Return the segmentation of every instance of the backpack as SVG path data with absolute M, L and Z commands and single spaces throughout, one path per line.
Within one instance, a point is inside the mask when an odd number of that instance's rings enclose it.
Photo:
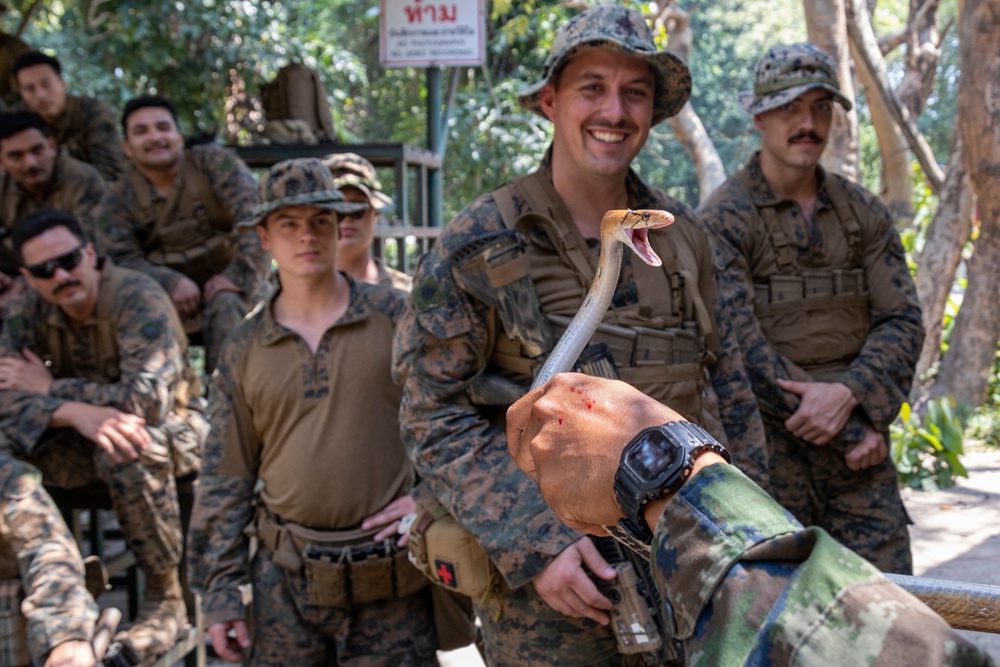
M 294 62 L 281 68 L 274 80 L 261 86 L 262 103 L 269 126 L 275 124 L 274 128 L 264 133 L 277 143 L 288 143 L 294 141 L 302 143 L 314 143 L 325 140 L 330 141 L 336 139 L 326 91 L 317 70 Z M 313 136 L 303 130 L 306 125 Z M 289 131 L 283 131 L 283 126 L 289 126 Z M 291 123 L 287 121 L 300 121 Z

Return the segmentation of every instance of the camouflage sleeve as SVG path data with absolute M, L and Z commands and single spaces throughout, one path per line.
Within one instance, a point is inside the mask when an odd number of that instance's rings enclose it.
M 107 181 L 117 180 L 124 170 L 125 162 L 123 143 L 116 118 L 110 108 L 102 102 L 93 98 L 85 98 L 85 120 L 87 131 L 86 150 L 89 156 L 88 162 L 94 166 Z
M 722 314 L 721 319 L 729 319 L 743 358 L 743 365 L 761 411 L 781 420 L 789 418 L 798 408 L 799 398 L 793 393 L 782 390 L 776 380 L 781 378 L 804 382 L 815 381 L 808 373 L 776 351 L 767 340 L 754 313 L 754 291 L 745 243 L 747 231 L 753 222 L 752 215 L 749 211 L 752 204 L 733 191 L 731 181 L 722 187 L 732 187 L 729 193 L 717 192 L 707 206 L 699 211 L 700 217 L 712 239 L 719 278 L 719 309 Z M 856 410 L 834 443 L 842 449 L 848 443 L 862 440 L 869 423 Z
M 223 346 L 218 365 L 211 378 L 209 410 L 210 431 L 203 448 L 203 462 L 189 528 L 187 562 L 190 588 L 203 597 L 205 627 L 233 619 L 242 619 L 245 614 L 239 587 L 249 582 L 249 538 L 243 531 L 253 520 L 253 499 L 254 479 L 227 475 L 220 468 L 225 447 L 240 447 L 240 441 L 255 441 L 250 412 L 243 398 L 236 375 L 246 340 L 232 335 Z
M 148 426 L 157 427 L 173 408 L 177 385 L 184 375 L 183 358 L 185 342 L 179 338 L 179 331 L 173 323 L 173 306 L 169 298 L 157 284 L 143 275 L 126 280 L 115 299 L 120 376 L 116 382 L 102 383 L 80 378 L 62 378 L 53 380 L 49 392 L 49 396 L 101 406 L 111 406 L 144 418 Z
M 818 528 L 805 528 L 733 466 L 717 465 L 705 468 L 689 480 L 669 503 L 660 519 L 653 542 L 652 567 L 657 588 L 673 606 L 678 637 L 684 641 L 689 666 L 791 664 L 819 667 L 859 663 L 859 647 L 865 647 L 865 664 L 880 667 L 892 665 L 988 665 L 993 663 L 981 650 L 967 642 L 921 602 L 885 579 L 878 570 Z
M 200 158 L 202 170 L 208 177 L 214 191 L 223 205 L 232 213 L 237 223 L 252 218 L 252 213 L 260 201 L 253 174 L 245 163 L 232 151 L 221 146 L 209 145 L 194 154 Z M 233 258 L 222 274 L 228 278 L 248 296 L 252 296 L 266 276 L 270 261 L 269 254 L 262 248 L 259 237 L 254 227 L 238 226 L 234 232 L 237 236 L 237 249 Z
M 96 218 L 104 195 L 107 189 L 107 184 L 98 172 L 87 170 L 74 185 L 76 206 L 73 212 L 81 224 L 84 231 L 90 239 L 95 239 Z
M 138 209 L 138 202 L 129 194 L 125 181 L 119 181 L 110 187 L 103 198 L 96 216 L 95 234 L 98 252 L 111 258 L 116 265 L 135 270 L 151 276 L 170 294 L 184 275 L 172 269 L 149 262 L 140 242 L 138 224 L 132 212 Z
M 872 238 L 863 238 L 865 250 L 863 261 L 869 287 L 871 329 L 859 354 L 839 378 L 861 401 L 860 407 L 878 431 L 885 431 L 896 417 L 909 392 L 924 337 L 921 312 L 914 282 L 910 274 L 902 244 L 887 207 L 873 196 L 867 195 L 867 210 L 872 211 Z
M 541 572 L 557 554 L 581 536 L 561 523 L 544 501 L 534 482 L 516 467 L 507 452 L 503 422 L 493 423 L 469 400 L 465 387 L 484 368 L 492 352 L 488 308 L 459 289 L 453 280 L 446 254 L 480 234 L 499 229 L 499 220 L 491 201 L 479 200 L 459 214 L 420 265 L 414 280 L 415 287 L 397 326 L 394 347 L 394 379 L 404 387 L 400 419 L 402 438 L 417 471 L 436 497 L 479 542 L 511 587 L 519 587 Z
M 0 454 L 0 548 L 16 558 L 25 591 L 22 611 L 27 621 L 29 642 L 32 654 L 40 659 L 61 643 L 71 640 L 91 641 L 98 612 L 97 606 L 85 587 L 82 560 L 75 541 L 53 501 L 42 487 L 40 474 L 28 465 Z

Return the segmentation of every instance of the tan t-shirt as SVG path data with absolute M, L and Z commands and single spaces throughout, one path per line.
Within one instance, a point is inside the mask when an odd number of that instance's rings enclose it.
M 390 368 L 393 327 L 406 295 L 390 288 L 370 285 L 349 279 L 352 291 L 347 311 L 323 336 L 314 355 L 301 337 L 277 323 L 272 315 L 273 299 L 233 333 L 228 345 L 246 345 L 232 367 L 231 413 L 212 416 L 231 420 L 223 447 L 219 471 L 226 476 L 256 478 L 264 482 L 260 498 L 273 513 L 284 519 L 318 529 L 349 529 L 410 490 L 414 476 L 400 440 L 398 414 L 401 391 L 392 381 Z

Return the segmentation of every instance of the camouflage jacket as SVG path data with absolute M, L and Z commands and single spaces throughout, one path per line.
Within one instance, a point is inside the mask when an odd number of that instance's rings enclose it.
M 876 568 L 816 527 L 805 528 L 732 465 L 709 466 L 690 479 L 666 506 L 655 533 L 651 563 L 658 590 L 673 607 L 678 636 L 684 643 L 689 665 L 794 665 L 822 667 L 855 664 L 883 667 L 899 665 L 956 666 L 993 665 L 992 659 L 956 633 L 947 623 L 911 595 L 887 580 Z
M 3 434 L 23 453 L 30 453 L 49 425 L 53 413 L 64 401 L 77 401 L 98 406 L 109 406 L 144 418 L 148 428 L 161 427 L 166 418 L 179 407 L 182 395 L 190 391 L 191 372 L 188 365 L 186 339 L 172 303 L 160 286 L 147 276 L 111 265 L 106 259 L 101 272 L 101 289 L 106 290 L 112 272 L 121 272 L 118 289 L 108 298 L 100 298 L 93 316 L 75 332 L 60 308 L 44 300 L 35 290 L 28 289 L 6 308 L 3 328 L 0 332 L 0 356 L 20 356 L 22 348 L 28 348 L 43 359 L 52 359 L 54 340 L 63 346 L 65 358 L 51 369 L 54 377 L 48 395 L 39 395 L 16 391 L 0 391 L 0 406 L 5 417 Z M 101 327 L 111 327 L 116 349 L 112 352 L 98 350 L 95 341 L 102 337 Z
M 399 430 L 393 419 L 398 412 L 399 390 L 389 379 L 391 331 L 406 295 L 389 287 L 369 285 L 349 278 L 351 293 L 347 311 L 324 333 L 314 353 L 300 336 L 274 320 L 273 306 L 281 291 L 259 307 L 228 335 L 211 381 L 209 411 L 212 426 L 203 450 L 203 465 L 189 530 L 188 570 L 191 589 L 202 594 L 206 625 L 245 617 L 239 587 L 249 582 L 249 538 L 245 531 L 254 519 L 255 502 L 262 503 L 281 517 L 319 530 L 357 528 L 363 519 L 409 491 L 414 476 L 398 441 Z M 273 509 L 271 502 L 304 509 L 299 499 L 312 498 L 311 522 Z M 261 363 L 273 371 L 283 397 L 274 401 L 274 387 L 261 387 Z M 343 355 L 357 356 L 371 376 L 358 379 L 355 365 Z M 262 478 L 266 469 L 276 475 L 273 487 Z M 376 346 L 384 353 L 367 353 L 363 345 Z M 373 424 L 373 419 L 390 423 Z
M 39 665 L 55 646 L 70 640 L 91 640 L 98 613 L 97 606 L 84 585 L 83 563 L 75 541 L 52 500 L 42 487 L 40 474 L 27 464 L 14 460 L 0 446 L 0 578 L 22 578 L 25 596 L 21 609 L 27 621 L 29 648 Z
M 130 188 L 127 179 L 121 179 L 110 188 L 98 213 L 96 231 L 99 249 L 120 265 L 152 275 L 170 294 L 183 275 L 168 267 L 154 264 L 148 261 L 143 244 L 150 234 L 155 221 L 139 220 L 136 214 L 140 207 L 138 195 Z M 255 179 L 246 164 L 230 150 L 217 145 L 207 144 L 189 148 L 199 169 L 206 177 L 220 203 L 233 215 L 236 222 L 250 218 L 259 201 Z M 219 272 L 240 288 L 246 297 L 252 297 L 260 288 L 269 267 L 269 256 L 261 247 L 259 238 L 253 227 L 236 226 L 235 230 L 237 249 L 228 266 L 219 268 Z M 150 197 L 156 207 L 167 205 L 166 199 L 157 195 L 150 184 Z
M 0 270 L 9 275 L 16 275 L 19 264 L 9 235 L 18 221 L 43 208 L 52 208 L 73 213 L 88 236 L 93 239 L 93 228 L 95 213 L 108 186 L 93 167 L 68 155 L 64 149 L 60 149 L 55 165 L 52 181 L 43 200 L 37 203 L 9 174 L 0 172 L 0 236 L 3 240 L 3 247 L 0 251 Z
M 125 159 L 122 141 L 114 114 L 108 106 L 96 98 L 79 96 L 67 95 L 65 112 L 51 129 L 57 145 L 66 147 L 71 156 L 94 166 L 107 181 L 115 181 L 125 168 Z
M 861 403 L 835 442 L 839 448 L 861 440 L 869 423 L 882 433 L 895 418 L 911 386 L 914 368 L 923 340 L 921 312 L 900 240 L 887 209 L 874 195 L 836 175 L 828 174 L 821 169 L 816 217 L 835 216 L 823 179 L 838 178 L 848 193 L 852 211 L 868 212 L 861 221 L 861 262 L 870 292 L 870 331 L 860 352 L 837 380 L 848 386 Z M 767 341 L 754 314 L 754 282 L 763 282 L 759 267 L 775 260 L 770 238 L 757 207 L 773 205 L 784 230 L 792 226 L 796 232 L 790 236 L 799 267 L 825 267 L 827 260 L 824 241 L 805 221 L 796 202 L 777 199 L 761 172 L 757 155 L 745 167 L 754 186 L 750 194 L 732 177 L 701 206 L 700 215 L 714 242 L 719 263 L 721 304 L 736 329 L 753 389 L 770 416 L 783 422 L 798 408 L 798 396 L 782 391 L 775 381 L 779 378 L 813 382 L 811 375 L 777 352 Z
M 375 261 L 378 269 L 378 284 L 383 285 L 387 285 L 404 292 L 410 292 L 412 289 L 412 278 L 403 272 L 384 265 L 382 261 L 375 257 Z
M 478 198 L 453 219 L 417 269 L 411 298 L 397 328 L 394 355 L 394 375 L 405 390 L 399 418 L 405 442 L 418 473 L 434 495 L 479 542 L 511 587 L 519 587 L 538 575 L 567 546 L 582 536 L 563 524 L 546 504 L 534 482 L 518 469 L 508 455 L 501 410 L 484 409 L 472 403 L 465 389 L 486 367 L 494 351 L 495 338 L 489 307 L 455 285 L 448 256 L 476 238 L 505 228 L 493 194 Z M 691 247 L 700 275 L 696 276 L 699 292 L 714 291 L 710 248 L 689 207 L 646 185 L 631 171 L 626 182 L 630 204 L 636 208 L 668 209 L 678 221 L 664 232 L 680 235 Z M 740 397 L 733 391 L 730 402 L 746 401 L 747 423 L 741 437 L 749 435 L 763 443 L 763 428 L 751 394 L 747 391 Z M 623 305 L 636 298 L 635 284 L 629 280 L 628 254 L 613 302 Z M 547 157 L 539 168 L 551 179 L 551 166 Z M 527 211 L 527 202 L 514 200 L 519 214 Z M 733 342 L 723 341 L 721 349 L 737 349 Z M 720 368 L 728 367 L 728 360 L 720 359 Z

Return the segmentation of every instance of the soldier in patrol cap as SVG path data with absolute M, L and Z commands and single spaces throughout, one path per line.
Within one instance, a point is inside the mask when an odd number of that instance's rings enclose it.
M 409 562 L 398 520 L 414 510 L 409 493 L 415 477 L 400 440 L 398 418 L 400 391 L 392 382 L 390 371 L 392 330 L 406 295 L 388 286 L 366 284 L 337 269 L 337 217 L 364 208 L 364 204 L 346 202 L 320 159 L 300 159 L 277 163 L 260 181 L 261 204 L 250 221 L 277 263 L 281 289 L 229 335 L 212 378 L 209 409 L 213 419 L 189 533 L 189 570 L 192 589 L 203 595 L 206 628 L 217 653 L 226 661 L 261 666 L 354 664 L 395 666 L 435 664 L 436 641 L 427 580 Z M 252 625 L 247 623 L 240 587 L 248 582 L 253 588 Z M 259 547 L 251 561 L 250 535 L 256 535 Z
M 487 662 L 498 665 L 605 665 L 622 663 L 609 622 L 610 601 L 599 592 L 590 575 L 611 581 L 616 575 L 589 537 L 566 527 L 548 507 L 534 482 L 515 467 L 506 452 L 502 411 L 526 390 L 561 326 L 579 309 L 594 277 L 599 255 L 599 223 L 607 209 L 667 209 L 677 218 L 672 226 L 650 233 L 650 240 L 665 266 L 656 269 L 626 257 L 613 303 L 594 339 L 609 346 L 621 377 L 725 439 L 706 369 L 716 354 L 722 368 L 728 361 L 715 323 L 715 281 L 710 247 L 690 208 L 642 182 L 630 166 L 655 124 L 678 112 L 688 99 L 692 81 L 685 65 L 668 51 L 657 51 L 642 14 L 619 6 L 601 4 L 575 16 L 558 33 L 540 80 L 519 95 L 520 106 L 553 122 L 553 141 L 538 170 L 475 200 L 451 221 L 415 274 L 413 294 L 397 329 L 393 370 L 405 389 L 400 425 L 421 479 L 454 517 L 479 542 L 498 574 L 488 599 L 475 601 L 483 632 Z M 751 394 L 729 414 L 741 416 L 745 432 L 763 433 Z
M 0 435 L 0 663 L 6 667 L 27 667 L 32 664 L 48 667 L 91 667 L 96 664 L 91 641 L 97 616 L 97 606 L 85 587 L 83 562 L 75 541 L 53 500 L 42 486 L 40 474 L 32 466 L 10 457 Z
M 888 455 L 888 428 L 907 396 L 924 335 L 915 288 L 889 211 L 875 195 L 818 165 L 829 136 L 834 103 L 849 111 L 852 102 L 840 92 L 833 59 L 813 44 L 775 45 L 756 66 L 754 90 L 740 94 L 740 102 L 761 134 L 761 150 L 704 203 L 700 215 L 715 239 L 721 268 L 720 291 L 724 307 L 738 333 L 754 393 L 758 397 L 767 430 L 771 486 L 775 499 L 806 525 L 817 525 L 885 571 L 909 574 L 912 568 L 907 527 L 909 521 L 899 495 L 894 465 Z
M 186 337 L 169 297 L 149 276 L 116 266 L 98 255 L 71 213 L 45 209 L 22 220 L 14 230 L 14 245 L 23 265 L 21 271 L 30 288 L 9 305 L 0 337 L 0 438 L 7 454 L 29 462 L 39 470 L 48 486 L 73 489 L 100 481 L 106 484 L 125 540 L 144 575 L 145 585 L 137 619 L 119 637 L 148 663 L 171 647 L 186 627 L 187 619 L 178 572 L 182 541 L 175 477 L 195 472 L 207 423 L 193 408 L 201 393 L 198 379 L 188 363 Z
M 99 248 L 120 265 L 152 275 L 170 295 L 189 333 L 201 332 L 209 373 L 214 366 L 219 348 L 225 336 L 267 291 L 269 260 L 253 230 L 237 227 L 236 222 L 250 218 L 258 201 L 255 180 L 247 165 L 230 150 L 211 143 L 185 148 L 173 103 L 161 97 L 143 95 L 128 102 L 121 117 L 130 165 L 119 181 L 110 189 L 99 212 L 96 231 Z
M 338 265 L 340 269 L 363 281 L 374 284 L 387 284 L 409 293 L 413 281 L 407 274 L 386 266 L 377 258 L 372 256 L 372 242 L 375 226 L 382 216 L 391 211 L 394 205 L 391 198 L 384 194 L 373 165 L 368 160 L 354 153 L 340 153 L 325 157 L 324 163 L 334 176 L 336 188 L 342 192 L 346 201 L 368 204 L 363 210 L 342 215 L 338 227 Z
M 13 281 L 18 274 L 19 263 L 13 250 L 11 232 L 17 222 L 32 213 L 45 208 L 53 208 L 71 212 L 82 224 L 89 240 L 92 236 L 94 214 L 106 189 L 105 181 L 93 167 L 71 157 L 56 143 L 43 119 L 33 112 L 21 111 L 0 114 L 0 222 L 0 314 L 5 303 L 23 288 L 23 283 Z
M 69 95 L 62 74 L 62 68 L 58 59 L 38 51 L 30 51 L 18 57 L 12 68 L 18 91 L 26 107 L 42 116 L 51 129 L 57 144 L 65 147 L 72 157 L 92 165 L 109 181 L 117 179 L 123 170 L 125 162 L 121 138 L 118 134 L 113 113 L 107 105 L 94 97 Z

